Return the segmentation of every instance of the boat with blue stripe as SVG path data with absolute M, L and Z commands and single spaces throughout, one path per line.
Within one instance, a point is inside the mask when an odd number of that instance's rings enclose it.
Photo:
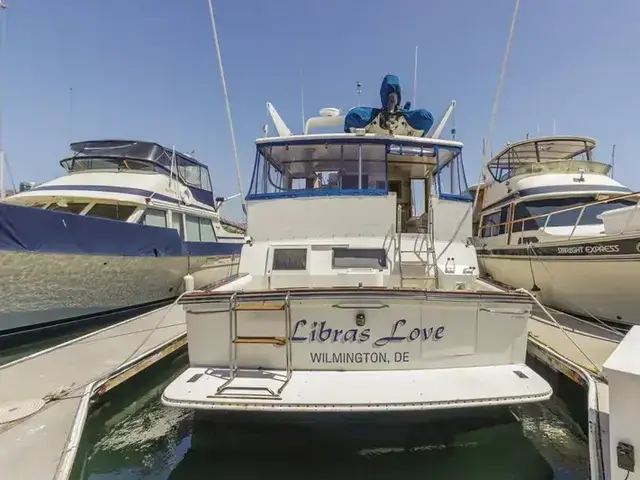
M 244 236 L 244 225 L 220 218 L 220 209 L 225 199 L 214 196 L 208 167 L 192 157 L 153 142 L 122 140 L 99 140 L 71 143 L 71 155 L 60 162 L 67 175 L 6 198 L 0 204 L 0 334 L 19 331 L 79 317 L 170 299 L 180 294 L 183 277 L 188 273 L 193 274 L 196 287 L 212 283 L 235 272 Z

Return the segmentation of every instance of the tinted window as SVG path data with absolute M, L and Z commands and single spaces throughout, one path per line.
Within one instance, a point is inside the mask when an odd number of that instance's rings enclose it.
M 496 236 L 504 232 L 504 225 L 502 228 L 502 232 L 500 232 L 501 215 L 501 211 L 499 210 L 494 212 L 490 213 L 484 215 L 482 221 L 482 230 L 481 237 L 487 237 Z
M 66 212 L 78 214 L 89 204 L 86 202 L 81 203 L 75 202 L 70 202 L 65 206 L 61 206 L 55 203 L 50 204 L 47 210 L 53 210 L 62 212 Z
M 212 219 L 203 218 L 199 218 L 200 236 L 200 240 L 203 242 L 215 242 L 216 240 L 212 223 Z
M 182 214 L 178 212 L 173 212 L 171 213 L 172 217 L 172 228 L 176 229 L 178 231 L 181 238 L 184 239 L 184 230 L 182 220 Z
M 196 242 L 200 242 L 200 230 L 199 221 L 198 217 L 193 216 L 189 215 L 186 215 L 186 231 L 187 235 L 186 237 L 187 241 Z
M 386 253 L 384 249 L 368 249 L 346 248 L 333 248 L 333 259 L 332 264 L 333 268 L 367 268 L 380 269 L 386 267 Z
M 186 215 L 187 233 L 187 240 L 192 242 L 196 241 L 201 242 L 215 242 L 216 239 L 211 218 L 203 218 L 190 215 Z
M 306 270 L 307 260 L 307 248 L 278 248 L 273 250 L 273 259 L 272 270 Z
M 524 222 L 524 230 L 536 230 L 545 226 L 545 222 L 549 227 L 564 226 L 573 226 L 580 216 L 581 208 L 566 211 L 562 210 L 596 201 L 594 197 L 571 197 L 569 198 L 557 198 L 522 202 L 516 205 L 514 219 L 520 219 L 530 217 L 539 217 L 534 219 L 529 219 L 514 225 L 514 231 L 521 231 Z M 578 225 L 592 225 L 603 223 L 596 217 L 605 211 L 635 205 L 636 201 L 621 199 L 589 206 L 584 211 Z M 550 216 L 546 215 L 553 212 L 559 212 Z
M 167 227 L 166 214 L 165 210 L 153 209 L 147 209 L 142 217 L 141 221 L 144 225 L 160 227 Z
M 110 219 L 115 220 L 126 221 L 135 210 L 135 206 L 111 204 L 96 204 L 87 212 L 86 216 Z

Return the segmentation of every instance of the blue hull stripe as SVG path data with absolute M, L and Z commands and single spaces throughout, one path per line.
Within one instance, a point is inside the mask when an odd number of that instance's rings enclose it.
M 35 208 L 6 204 L 0 204 L 0 251 L 31 252 L 84 255 L 166 257 L 187 256 L 209 256 L 239 254 L 242 248 L 242 243 L 222 242 L 183 242 L 175 229 L 149 226 L 93 217 L 82 216 L 70 213 L 45 210 Z
M 614 193 L 625 194 L 632 193 L 632 190 L 626 187 L 609 185 L 589 185 L 579 184 L 577 185 L 558 185 L 538 187 L 523 189 L 508 196 L 488 206 L 484 207 L 484 210 L 501 206 L 510 202 L 517 198 L 521 199 L 528 196 L 553 193 L 566 193 L 571 194 L 581 192 L 595 192 L 605 194 L 616 194 Z

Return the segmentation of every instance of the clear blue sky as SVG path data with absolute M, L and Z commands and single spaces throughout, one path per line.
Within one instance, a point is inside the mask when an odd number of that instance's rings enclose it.
M 217 195 L 231 195 L 237 192 L 233 155 L 206 0 L 63 0 L 6 0 L 9 8 L 3 11 L 7 39 L 0 57 L 0 93 L 3 119 L 2 139 L 15 181 L 46 181 L 62 173 L 57 161 L 67 153 L 69 141 L 99 138 L 151 139 L 187 152 L 195 149 L 195 157 L 209 165 Z M 246 191 L 254 155 L 253 143 L 267 120 L 265 102 L 272 102 L 291 129 L 301 130 L 300 71 L 304 72 L 305 116 L 315 115 L 320 107 L 333 106 L 346 109 L 356 104 L 355 83 L 363 83 L 362 103 L 377 107 L 380 81 L 387 72 L 400 76 L 406 100 L 412 97 L 414 48 L 419 46 L 417 107 L 430 109 L 437 117 L 452 99 L 458 100 L 455 119 L 459 139 L 466 143 L 465 158 L 469 183 L 475 183 L 514 4 L 514 0 L 406 0 L 386 1 L 216 0 L 214 5 Z M 585 134 L 599 139 L 599 158 L 609 162 L 612 144 L 616 144 L 616 178 L 632 188 L 640 189 L 639 169 L 635 165 L 640 139 L 637 129 L 640 28 L 640 3 L 636 0 L 522 0 L 492 142 L 495 152 L 506 141 L 515 141 L 527 135 L 551 134 L 555 118 L 557 134 Z M 225 213 L 237 218 L 238 202 Z M 69 88 L 73 88 L 71 116 L 69 105 Z

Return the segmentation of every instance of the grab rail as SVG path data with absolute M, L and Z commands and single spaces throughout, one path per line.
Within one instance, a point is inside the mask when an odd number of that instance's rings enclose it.
M 569 239 L 573 238 L 573 236 L 581 220 L 586 209 L 592 206 L 613 202 L 632 197 L 636 197 L 640 196 L 640 190 L 632 193 L 616 196 L 602 200 L 595 201 L 584 204 L 566 208 L 549 213 L 517 219 L 509 220 L 505 222 L 480 225 L 479 230 L 480 236 L 484 238 L 483 232 L 487 229 L 499 228 L 504 225 L 505 229 L 503 234 L 514 233 L 521 233 L 525 232 L 524 225 L 526 221 L 541 219 L 546 218 L 544 225 L 542 229 L 546 229 L 552 216 L 575 210 L 580 210 L 580 214 L 574 223 Z M 640 199 L 639 197 L 634 207 L 629 213 L 625 225 L 618 234 L 623 234 L 629 225 L 635 214 L 640 207 Z M 514 228 L 516 223 L 520 223 L 522 228 L 519 231 Z

